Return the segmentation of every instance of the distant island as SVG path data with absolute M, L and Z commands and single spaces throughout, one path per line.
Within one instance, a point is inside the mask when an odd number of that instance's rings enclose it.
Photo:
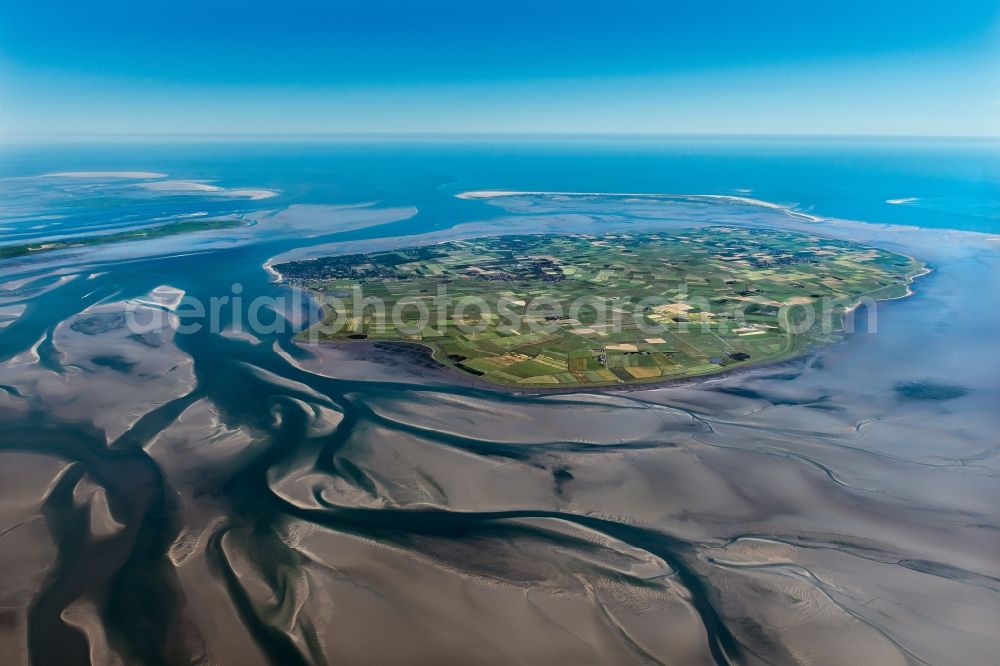
M 462 372 L 499 384 L 540 387 L 575 387 L 650 382 L 704 375 L 757 363 L 780 360 L 843 337 L 845 313 L 863 301 L 907 296 L 910 282 L 926 268 L 917 260 L 897 253 L 824 237 L 769 229 L 715 226 L 662 233 L 587 235 L 583 234 L 495 236 L 366 254 L 354 254 L 278 264 L 272 267 L 286 281 L 309 290 L 324 305 L 324 319 L 300 335 L 313 340 L 374 340 L 418 343 L 430 346 L 436 359 Z
M 224 217 L 226 218 L 186 220 L 149 227 L 131 229 L 115 233 L 54 240 L 42 242 L 0 246 L 0 259 L 10 258 L 75 247 L 81 247 L 151 239 L 204 231 L 213 231 L 249 225 L 253 222 L 239 217 Z
M 8 183 L 15 200 L 25 207 L 19 214 L 23 223 L 9 228 L 7 236 L 0 240 L 0 260 L 32 256 L 60 250 L 157 239 L 201 232 L 217 232 L 256 225 L 256 221 L 247 217 L 246 202 L 274 198 L 279 192 L 265 189 L 229 188 L 206 181 L 168 179 L 168 174 L 148 171 L 62 171 L 13 180 Z

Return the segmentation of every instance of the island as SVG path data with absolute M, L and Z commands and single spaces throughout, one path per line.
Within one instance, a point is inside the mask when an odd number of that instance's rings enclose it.
M 845 316 L 860 304 L 909 295 L 911 282 L 927 270 L 919 260 L 898 253 L 816 235 L 764 228 L 710 226 L 657 233 L 490 236 L 365 254 L 352 254 L 276 264 L 270 267 L 286 282 L 309 291 L 323 305 L 323 319 L 301 333 L 300 338 L 321 341 L 371 340 L 416 343 L 429 347 L 437 360 L 457 370 L 495 384 L 526 387 L 580 387 L 654 382 L 698 376 L 789 358 L 821 344 L 837 341 L 845 335 Z
M 0 259 L 17 257 L 69 248 L 102 245 L 123 242 L 145 240 L 198 232 L 223 230 L 253 224 L 241 216 L 220 218 L 185 220 L 149 227 L 137 228 L 114 233 L 53 240 L 41 242 L 0 246 Z

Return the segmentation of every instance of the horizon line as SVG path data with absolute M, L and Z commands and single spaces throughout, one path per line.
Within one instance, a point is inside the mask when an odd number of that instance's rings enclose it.
M 748 132 L 578 132 L 510 131 L 493 132 L 481 131 L 457 132 L 419 131 L 379 132 L 358 131 L 354 132 L 179 132 L 75 133 L 0 134 L 0 144 L 64 141 L 109 140 L 180 140 L 187 139 L 210 140 L 370 140 L 387 139 L 538 138 L 567 139 L 692 138 L 765 139 L 849 139 L 913 140 L 992 141 L 1000 140 L 1000 135 L 926 134 L 840 133 L 770 133 Z

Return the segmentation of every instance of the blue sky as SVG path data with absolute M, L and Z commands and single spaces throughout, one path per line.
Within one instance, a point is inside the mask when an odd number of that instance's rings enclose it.
M 284 0 L 87 0 L 1 1 L 0 17 L 0 132 L 10 135 L 153 133 L 487 132 L 766 133 L 964 135 L 1000 135 L 1000 3 L 963 0 L 939 3 L 889 0 L 592 1 Z

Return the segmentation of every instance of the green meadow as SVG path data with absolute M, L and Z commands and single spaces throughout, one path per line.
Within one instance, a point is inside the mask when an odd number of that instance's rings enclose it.
M 527 235 L 480 238 L 369 254 L 355 254 L 281 264 L 274 267 L 285 279 L 312 292 L 324 306 L 325 318 L 301 336 L 319 340 L 376 340 L 420 343 L 431 347 L 436 358 L 458 370 L 500 384 L 527 386 L 590 386 L 658 381 L 702 375 L 793 356 L 815 345 L 834 342 L 844 335 L 845 312 L 866 299 L 873 301 L 906 296 L 909 282 L 925 268 L 913 258 L 883 250 L 816 236 L 774 230 L 721 226 L 659 233 L 592 235 Z

